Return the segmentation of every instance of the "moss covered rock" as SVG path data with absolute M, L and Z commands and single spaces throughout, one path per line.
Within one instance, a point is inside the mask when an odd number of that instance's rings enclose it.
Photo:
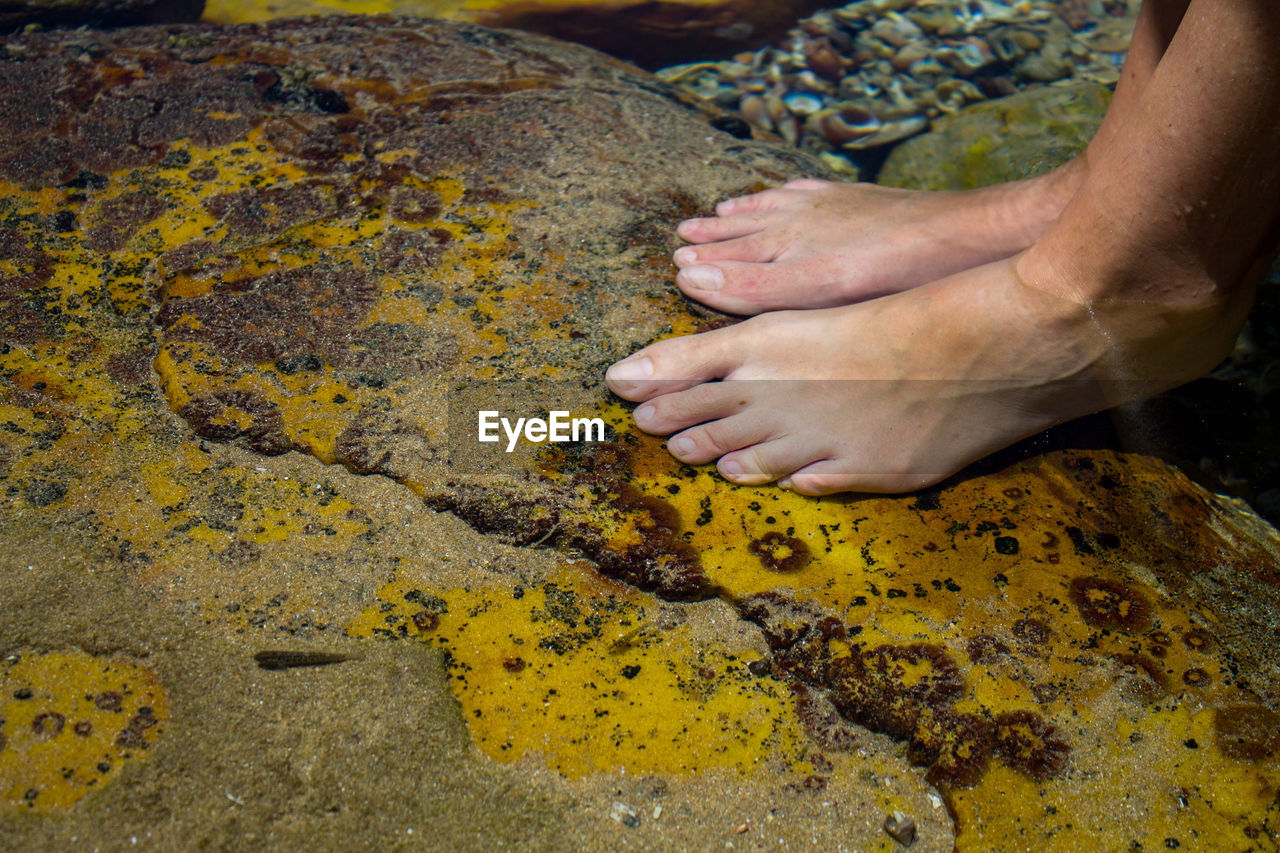
M 905 141 L 892 150 L 876 181 L 887 186 L 932 190 L 965 189 L 1032 177 L 1051 170 L 1082 152 L 1100 125 L 1110 99 L 1110 90 L 1093 82 L 1072 85 L 1044 87 L 975 105 L 936 120 L 929 132 Z
M 584 837 L 605 848 L 624 830 L 648 846 L 687 846 L 715 833 L 874 850 L 893 811 L 914 816 L 922 849 L 1195 845 L 1226 850 L 1275 837 L 1279 775 L 1276 658 L 1280 537 L 1243 507 L 1204 492 L 1153 458 L 1069 447 L 1042 453 L 1035 442 L 918 496 L 808 498 L 770 488 L 740 488 L 674 461 L 599 381 L 606 364 L 648 341 L 731 322 L 681 299 L 670 282 L 674 224 L 730 195 L 826 171 L 803 154 L 751 139 L 746 126 L 603 54 L 534 36 L 411 19 L 371 18 L 33 35 L 8 42 L 0 77 L 34 96 L 6 103 L 0 147 L 0 601 L 0 650 L 16 693 L 0 725 L 0 831 L 32 847 L 144 830 L 168 847 L 255 833 L 280 847 L 360 836 L 390 846 L 425 819 L 436 836 L 560 848 Z M 150 755 L 90 784 L 74 730 L 38 713 L 90 714 L 82 696 L 109 689 L 96 668 L 119 659 L 133 668 L 117 680 L 165 698 L 138 739 Z M 480 410 L 520 416 L 562 409 L 604 425 L 604 440 L 514 446 L 477 441 Z M 62 659 L 80 661 L 80 681 L 59 687 Z M 252 663 L 265 650 L 268 659 L 305 665 L 266 673 Z M 52 816 L 26 820 L 43 796 Z

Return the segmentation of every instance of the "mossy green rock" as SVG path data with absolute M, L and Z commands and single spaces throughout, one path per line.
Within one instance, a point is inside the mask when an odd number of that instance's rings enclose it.
M 965 189 L 1032 177 L 1052 169 L 1083 151 L 1099 126 L 1112 95 L 1107 88 L 1090 82 L 1059 87 L 1045 87 L 982 103 L 938 120 L 929 132 L 903 142 L 890 154 L 877 181 L 886 186 L 934 190 Z

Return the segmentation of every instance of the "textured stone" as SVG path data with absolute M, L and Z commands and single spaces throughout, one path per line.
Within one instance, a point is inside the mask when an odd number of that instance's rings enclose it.
M 650 846 L 688 846 L 724 817 L 721 791 L 742 791 L 740 812 L 792 841 L 872 848 L 895 811 L 916 821 L 919 849 L 981 848 L 1154 849 L 1166 841 L 1234 849 L 1275 832 L 1280 761 L 1268 732 L 1280 690 L 1276 660 L 1280 535 L 1240 506 L 1207 493 L 1153 458 L 1031 442 L 917 496 L 809 499 L 771 488 L 732 488 L 707 467 L 679 466 L 602 386 L 608 362 L 651 340 L 731 322 L 681 299 L 670 283 L 674 223 L 736 193 L 825 171 L 805 155 L 719 130 L 724 116 L 608 56 L 534 36 L 406 19 L 364 18 L 222 28 L 214 26 L 32 35 L 11 41 L 0 64 L 4 85 L 33 92 L 0 121 L 0 524 L 6 535 L 2 650 L 133 645 L 170 695 L 168 731 L 151 758 L 39 827 L 0 814 L 0 828 L 28 838 L 133 804 L 163 832 L 187 813 L 160 782 L 182 759 L 170 742 L 269 744 L 180 777 L 250 778 L 269 807 L 239 813 L 243 786 L 212 789 L 205 839 L 246 831 L 307 833 L 326 845 L 383 817 L 341 807 L 373 790 L 416 815 L 419 770 L 394 761 L 416 738 L 413 690 L 382 707 L 366 657 L 446 653 L 453 709 L 485 759 L 465 777 L 550 793 L 575 780 L 611 797 L 620 776 L 704 793 L 628 829 Z M 607 442 L 503 449 L 474 440 L 478 408 L 528 415 L 559 407 L 607 421 Z M 218 728 L 203 692 L 260 708 L 287 687 L 309 697 L 307 718 L 244 711 L 244 726 Z M 351 656 L 324 670 L 257 671 L 251 652 L 296 648 Z M 344 768 L 368 755 L 363 774 L 329 775 L 320 743 L 341 746 Z M 110 622 L 145 601 L 145 642 Z M 16 767 L 12 720 L 6 711 L 0 768 Z M 390 845 L 405 826 L 387 822 L 367 838 Z
M 931 131 L 904 141 L 893 149 L 877 177 L 877 182 L 889 186 L 929 190 L 966 189 L 1032 177 L 1051 170 L 1083 151 L 1094 134 L 1110 101 L 1110 91 L 1101 85 L 1089 83 L 1045 87 L 974 105 L 935 121 Z
M 587 45 L 650 68 L 707 57 L 724 56 L 756 47 L 780 36 L 794 22 L 824 5 L 818 0 L 754 2 L 750 0 L 494 0 L 276 0 L 209 0 L 205 20 L 227 23 L 253 22 L 288 16 L 314 14 L 386 13 L 424 16 L 497 27 L 509 27 L 550 35 Z

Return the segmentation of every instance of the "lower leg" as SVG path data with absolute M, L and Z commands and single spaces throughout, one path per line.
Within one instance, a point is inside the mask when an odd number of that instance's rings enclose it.
M 916 193 L 868 185 L 805 181 L 719 204 L 715 216 L 682 222 L 678 233 L 693 244 L 676 251 L 677 284 L 688 296 L 730 313 L 750 314 L 786 308 L 831 307 L 899 291 L 970 267 L 1007 257 L 1027 247 L 1052 224 L 1131 111 L 1185 11 L 1187 0 L 1147 0 L 1140 11 L 1116 93 L 1100 128 L 1085 153 L 1051 173 L 1035 178 L 966 192 Z
M 1141 98 L 1099 151 L 1072 201 L 1038 242 L 1022 254 L 891 296 L 834 309 L 770 313 L 718 331 L 656 343 L 611 368 L 606 378 L 616 394 L 644 403 L 635 414 L 642 430 L 676 435 L 668 445 L 677 457 L 694 464 L 717 459 L 728 480 L 755 484 L 775 479 L 812 495 L 845 490 L 897 491 L 926 485 L 1009 443 L 1062 420 L 1182 382 L 1210 368 L 1229 348 L 1280 230 L 1280 60 L 1272 49 L 1280 40 L 1280 8 L 1267 0 L 1193 0 Z

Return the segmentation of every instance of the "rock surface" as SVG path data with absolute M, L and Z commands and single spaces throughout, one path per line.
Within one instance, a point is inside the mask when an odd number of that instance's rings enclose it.
M 112 26 L 195 21 L 200 17 L 205 5 L 203 0 L 27 0 L 19 3 L 0 3 L 0 32 L 7 32 L 32 24 L 44 26 Z
M 1280 773 L 1276 659 L 1280 535 L 1240 506 L 1206 493 L 1155 459 L 1068 446 L 1044 453 L 1034 441 L 922 495 L 812 500 L 775 490 L 729 487 L 709 469 L 678 466 L 598 381 L 605 364 L 645 342 L 729 321 L 681 300 L 669 282 L 673 224 L 728 195 L 825 171 L 802 154 L 748 138 L 745 126 L 606 56 L 532 36 L 402 19 L 365 19 L 33 35 L 7 42 L 0 83 L 34 92 L 0 120 L 0 537 L 0 642 L 7 692 L 0 701 L 0 836 L 31 849 L 140 836 L 164 847 L 250 838 L 276 848 L 359 837 L 385 847 L 416 833 L 455 846 L 724 847 L 724 843 L 893 849 L 884 820 L 899 811 L 917 824 L 916 848 L 1081 848 L 1274 846 Z M 163 692 L 164 706 L 121 772 L 96 781 L 82 769 L 122 757 L 69 748 L 95 666 L 115 666 Z M 608 422 L 607 442 L 503 447 L 475 441 L 479 408 L 529 415 L 558 407 Z M 263 650 L 345 656 L 330 666 L 261 671 L 252 661 Z M 81 662 L 69 691 L 49 654 Z
M 724 56 L 757 46 L 780 34 L 797 19 L 824 5 L 818 0 L 794 2 L 739 0 L 493 0 L 265 0 L 209 0 L 205 20 L 223 23 L 255 22 L 295 15 L 385 13 L 422 16 L 543 33 L 590 46 L 650 68 L 698 57 Z
M 935 190 L 966 189 L 1033 177 L 1051 170 L 1083 151 L 1100 124 L 1112 94 L 1108 89 L 1093 82 L 1041 88 L 970 106 L 954 114 L 937 119 L 931 131 L 900 143 L 891 151 L 876 180 L 888 186 Z

